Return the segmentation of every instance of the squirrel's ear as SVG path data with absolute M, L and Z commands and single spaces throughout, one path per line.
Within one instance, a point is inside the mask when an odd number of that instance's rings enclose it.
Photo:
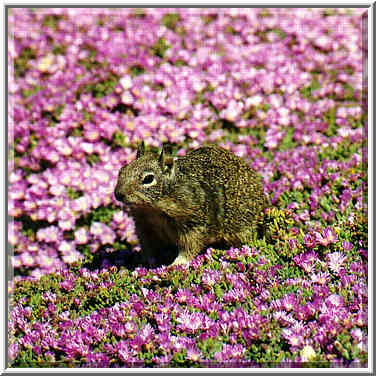
M 170 144 L 168 143 L 164 143 L 159 157 L 159 163 L 163 171 L 166 164 L 171 164 L 170 158 L 173 162 L 173 158 L 171 156 L 172 152 L 172 148 Z
M 137 148 L 137 152 L 136 159 L 140 158 L 143 154 L 144 156 L 145 150 L 145 146 L 144 141 L 141 141 L 138 146 Z
M 172 156 L 172 145 L 170 143 L 166 142 L 164 144 L 163 142 L 162 151 L 163 153 L 170 156 L 171 154 Z
M 159 157 L 159 163 L 161 168 L 163 172 L 167 172 L 170 176 L 174 176 L 175 167 L 175 163 L 174 159 L 171 155 L 171 149 L 172 149 L 170 145 L 163 145 L 163 147 L 161 153 Z

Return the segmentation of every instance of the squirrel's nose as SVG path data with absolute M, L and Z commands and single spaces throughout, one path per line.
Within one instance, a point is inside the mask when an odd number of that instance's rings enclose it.
M 124 199 L 124 194 L 119 191 L 120 190 L 115 190 L 114 195 L 117 201 L 118 201 L 122 202 Z

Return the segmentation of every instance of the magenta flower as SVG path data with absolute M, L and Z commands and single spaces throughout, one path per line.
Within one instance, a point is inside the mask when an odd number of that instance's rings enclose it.
M 348 251 L 352 250 L 353 246 L 353 244 L 351 242 L 347 241 L 343 241 L 341 244 L 342 247 L 344 251 Z
M 240 288 L 234 288 L 223 295 L 222 298 L 223 302 L 240 302 L 244 301 L 247 295 L 248 295 L 246 291 L 243 287 L 238 287 Z
M 88 197 L 84 195 L 72 201 L 70 205 L 72 209 L 73 210 L 77 212 L 85 212 L 90 208 L 90 204 L 89 199 Z
M 281 301 L 282 305 L 286 311 L 296 310 L 298 304 L 298 300 L 295 294 L 288 294 L 284 296 Z
M 53 302 L 56 300 L 56 294 L 54 293 L 49 292 L 45 292 L 44 294 L 43 292 L 42 299 L 46 301 Z
M 315 239 L 312 235 L 308 234 L 307 233 L 304 237 L 304 243 L 307 248 L 313 248 L 316 244 Z
M 13 342 L 8 348 L 8 356 L 10 360 L 14 360 L 17 356 L 19 351 L 20 351 L 20 346 L 17 342 Z
M 179 324 L 178 326 L 181 330 L 191 332 L 193 333 L 200 329 L 202 325 L 202 321 L 203 315 L 199 313 L 190 313 L 186 309 L 176 320 Z
M 223 363 L 234 361 L 241 359 L 242 356 L 246 350 L 241 344 L 230 345 L 228 344 L 224 344 L 221 351 L 215 353 L 214 357 L 218 362 Z
M 336 233 L 333 228 L 329 227 L 323 230 L 322 234 L 316 232 L 315 235 L 316 241 L 320 244 L 324 246 L 334 243 L 338 241 L 338 238 Z
M 213 286 L 222 278 L 222 274 L 219 271 L 215 270 L 206 270 L 202 276 L 202 281 L 205 285 L 209 286 Z
M 293 329 L 287 328 L 286 329 L 282 329 L 282 334 L 283 338 L 287 340 L 291 346 L 295 347 L 293 348 L 301 347 L 304 343 L 304 338 L 301 333 Z
M 86 357 L 86 362 L 87 362 L 86 366 L 89 367 L 101 368 L 105 368 L 109 367 L 110 363 L 110 361 L 109 356 L 104 353 L 99 352 L 95 353 L 89 353 Z
M 331 294 L 331 295 L 327 297 L 325 301 L 328 306 L 336 308 L 343 307 L 344 305 L 344 299 L 342 296 L 335 294 Z
M 313 283 L 317 283 L 322 285 L 326 285 L 330 281 L 330 277 L 329 273 L 325 272 L 319 272 L 316 274 L 311 274 L 311 279 Z
M 70 291 L 74 289 L 74 282 L 71 280 L 67 279 L 64 281 L 59 283 L 60 287 L 67 291 Z
M 294 249 L 296 248 L 298 244 L 298 240 L 294 238 L 292 239 L 288 239 L 288 242 L 290 249 Z
M 54 226 L 50 226 L 48 227 L 39 229 L 37 233 L 37 237 L 38 241 L 43 242 L 49 243 L 50 242 L 56 242 L 61 239 L 61 233 L 58 227 Z
M 177 291 L 175 296 L 178 302 L 181 303 L 185 303 L 190 304 L 190 301 L 191 303 L 193 297 L 194 297 L 192 293 L 189 289 L 185 288 L 186 289 L 180 289 Z
M 305 271 L 310 274 L 314 269 L 315 263 L 317 262 L 318 258 L 317 254 L 313 251 L 309 252 L 307 252 L 303 254 L 299 254 L 294 257 L 293 259 L 295 263 Z M 310 235 L 305 235 L 308 236 Z
M 283 326 L 287 326 L 295 323 L 296 321 L 291 314 L 288 314 L 284 311 L 276 311 L 273 313 L 273 317 Z
M 192 346 L 187 348 L 187 356 L 186 354 L 187 359 L 188 359 L 194 362 L 198 362 L 202 359 L 202 355 L 201 353 L 196 347 Z
M 74 236 L 75 234 L 75 240 L 76 244 L 87 244 L 89 240 L 89 236 L 88 232 L 84 227 L 80 227 L 79 229 L 75 231 Z
M 335 273 L 338 274 L 339 271 L 343 263 L 346 261 L 347 257 L 345 256 L 340 252 L 334 252 L 327 255 L 327 259 L 329 268 Z
M 58 248 L 58 249 L 62 254 L 66 254 L 74 251 L 75 250 L 75 246 L 73 242 L 68 242 L 70 241 L 63 240 L 60 244 Z

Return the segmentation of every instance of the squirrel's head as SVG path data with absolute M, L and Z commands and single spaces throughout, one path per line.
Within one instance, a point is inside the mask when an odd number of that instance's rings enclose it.
M 115 190 L 115 198 L 124 204 L 129 207 L 148 207 L 153 206 L 153 203 L 162 197 L 165 191 L 175 179 L 175 162 L 172 156 L 170 155 L 171 149 L 164 145 L 159 156 L 151 152 L 145 152 L 145 146 L 143 141 L 138 147 L 136 159 L 128 165 L 121 168 L 119 172 L 117 184 Z

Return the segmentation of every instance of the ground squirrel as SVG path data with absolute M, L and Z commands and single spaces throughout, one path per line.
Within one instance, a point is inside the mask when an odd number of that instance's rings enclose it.
M 173 158 L 170 147 L 164 146 L 159 156 L 154 153 L 145 151 L 144 142 L 138 146 L 136 160 L 121 168 L 115 190 L 115 198 L 123 203 L 135 222 L 136 231 L 141 247 L 144 262 L 157 259 L 160 254 L 171 252 L 173 258 L 164 263 L 182 264 L 189 261 L 210 245 L 240 246 L 249 242 L 263 231 L 262 221 L 266 202 L 260 178 L 244 161 L 229 151 L 214 145 L 205 146 L 192 151 L 183 157 Z

